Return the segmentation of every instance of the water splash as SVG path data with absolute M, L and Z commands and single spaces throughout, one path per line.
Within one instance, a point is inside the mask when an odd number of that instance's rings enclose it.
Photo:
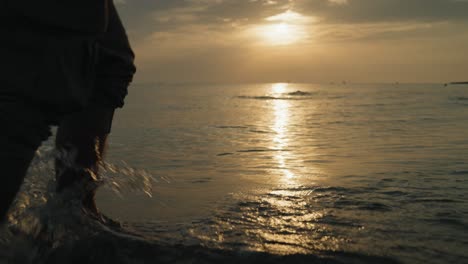
M 19 193 L 9 212 L 7 224 L 0 226 L 0 264 L 4 258 L 13 263 L 33 263 L 44 254 L 42 248 L 54 249 L 72 241 L 77 241 L 84 236 L 89 235 L 98 230 L 106 229 L 109 224 L 119 226 L 119 224 L 102 216 L 95 216 L 82 207 L 82 195 L 91 189 L 105 188 L 120 196 L 124 196 L 128 192 L 142 193 L 150 197 L 154 196 L 154 186 L 161 182 L 171 182 L 168 178 L 155 176 L 144 170 L 131 167 L 124 161 L 114 164 L 107 162 L 99 162 L 99 175 L 93 175 L 94 181 L 83 181 L 59 193 L 56 192 L 56 185 L 54 160 L 58 158 L 66 162 L 67 166 L 73 166 L 73 151 L 63 153 L 46 144 L 37 151 Z M 73 168 L 77 170 L 86 170 L 82 168 Z M 88 169 L 87 173 L 93 173 Z

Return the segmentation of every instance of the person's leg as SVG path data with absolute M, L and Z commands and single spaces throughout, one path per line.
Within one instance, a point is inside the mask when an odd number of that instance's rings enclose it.
M 5 96 L 0 94 L 0 122 L 3 126 L 0 130 L 0 171 L 2 182 L 0 185 L 0 222 L 4 221 L 7 213 L 22 183 L 30 163 L 34 156 L 36 150 L 45 139 L 50 135 L 50 131 L 48 123 L 43 114 L 41 114 L 40 109 L 35 109 L 23 103 L 19 102 L 14 98 Z
M 108 133 L 109 135 L 114 110 L 113 108 L 91 105 L 84 110 L 66 117 L 59 126 L 56 137 L 56 147 L 59 153 L 55 163 L 57 187 L 57 191 L 60 192 L 79 183 L 88 188 L 82 192 L 83 206 L 91 212 L 97 214 L 98 212 L 94 199 L 96 186 L 93 186 L 97 180 L 100 164 L 103 159 Z
M 92 183 L 98 174 L 99 164 L 103 157 L 107 136 L 110 131 L 114 109 L 123 106 L 123 101 L 127 93 L 127 88 L 132 79 L 135 72 L 134 55 L 129 43 L 125 30 L 121 22 L 114 5 L 110 1 L 109 12 L 109 23 L 107 32 L 98 39 L 99 48 L 98 57 L 98 62 L 96 66 L 96 79 L 94 83 L 93 94 L 91 100 L 91 106 L 86 108 L 83 112 L 72 115 L 62 122 L 58 130 L 56 144 L 58 149 L 74 155 L 72 167 L 68 160 L 57 159 L 56 165 L 58 189 L 60 191 L 81 181 Z M 97 209 L 94 201 L 95 189 L 83 190 L 84 194 L 83 203 L 88 210 L 97 213 Z

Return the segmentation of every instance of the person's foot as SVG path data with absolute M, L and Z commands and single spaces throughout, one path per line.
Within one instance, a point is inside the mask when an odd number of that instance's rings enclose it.
M 100 213 L 97 207 L 95 200 L 95 191 L 93 190 L 94 191 L 90 191 L 87 193 L 82 201 L 83 208 L 87 210 L 88 212 L 93 214 L 96 215 L 100 215 Z
M 57 175 L 56 180 L 56 192 L 59 193 L 69 190 L 76 193 L 81 196 L 82 206 L 88 213 L 98 216 L 100 214 L 95 201 L 95 194 L 98 187 L 98 181 L 91 175 L 95 173 L 90 170 L 85 169 L 63 168 L 65 167 L 56 160 L 56 171 Z

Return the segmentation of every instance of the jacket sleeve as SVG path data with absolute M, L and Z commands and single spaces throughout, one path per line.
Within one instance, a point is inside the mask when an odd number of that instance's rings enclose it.
M 96 34 L 106 32 L 108 21 L 108 0 L 77 0 L 73 1 L 55 0 L 25 0 L 21 1 L 17 0 L 1 0 L 5 9 L 9 14 L 10 17 L 38 25 L 52 28 L 57 30 L 72 31 L 88 34 Z
M 126 96 L 128 87 L 131 82 L 136 71 L 134 62 L 135 56 L 130 44 L 125 30 L 114 5 L 110 1 L 109 8 L 109 24 L 107 32 L 101 35 L 98 39 L 99 48 L 98 57 L 98 62 L 96 66 L 95 97 L 96 101 L 106 102 L 113 107 L 122 107 Z

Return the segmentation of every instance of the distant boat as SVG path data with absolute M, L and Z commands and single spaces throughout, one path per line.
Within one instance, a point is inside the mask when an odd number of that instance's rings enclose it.
M 463 85 L 468 84 L 468 81 L 463 81 L 465 82 L 452 82 L 449 84 L 454 85 Z

